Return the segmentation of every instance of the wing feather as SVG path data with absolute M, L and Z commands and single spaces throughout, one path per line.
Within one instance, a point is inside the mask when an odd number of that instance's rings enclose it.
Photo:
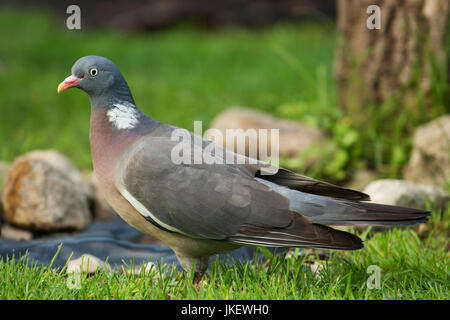
M 308 193 L 336 198 L 351 200 L 370 201 L 370 196 L 364 193 L 354 190 L 341 187 L 325 182 L 304 176 L 283 168 L 281 168 L 273 175 L 262 175 L 259 169 L 255 171 L 255 177 L 256 177 L 296 190 Z

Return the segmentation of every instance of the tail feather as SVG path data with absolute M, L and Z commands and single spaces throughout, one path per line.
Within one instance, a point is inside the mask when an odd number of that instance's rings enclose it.
M 422 223 L 427 221 L 430 214 L 428 211 L 423 210 L 390 205 L 381 204 L 366 202 L 358 202 L 342 201 L 345 206 L 344 210 L 338 210 L 333 212 L 332 210 L 324 210 L 324 214 L 311 217 L 311 220 L 316 223 L 331 225 L 362 225 L 385 226 L 413 225 Z
M 428 211 L 397 206 L 380 204 L 363 201 L 350 200 L 315 194 L 290 189 L 276 184 L 272 182 L 260 179 L 258 180 L 289 199 L 291 210 L 309 218 L 311 222 L 318 224 L 331 225 L 378 225 L 382 226 L 391 225 L 412 225 L 426 222 L 430 213 Z
M 277 192 L 289 199 L 293 217 L 292 223 L 288 226 L 283 228 L 265 226 L 245 225 L 235 234 L 231 236 L 228 240 L 242 245 L 284 247 L 305 247 L 329 249 L 355 250 L 363 247 L 362 240 L 355 235 L 334 229 L 328 226 L 353 225 L 394 226 L 419 224 L 427 221 L 430 213 L 424 210 L 352 200 L 341 199 L 294 190 L 281 186 L 269 181 L 257 179 Z

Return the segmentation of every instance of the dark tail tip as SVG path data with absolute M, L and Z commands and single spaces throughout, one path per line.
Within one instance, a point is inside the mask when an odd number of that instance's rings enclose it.
M 398 206 L 380 204 L 362 201 L 345 201 L 346 207 L 345 211 L 336 213 L 334 212 L 320 216 L 315 217 L 314 222 L 327 225 L 357 225 L 380 226 L 389 226 L 416 225 L 428 221 L 430 215 L 429 211 Z
M 429 211 L 398 206 L 388 205 L 373 203 L 360 202 L 355 206 L 364 209 L 364 213 L 354 217 L 356 218 L 352 222 L 355 224 L 361 224 L 385 226 L 415 225 L 428 221 L 430 215 Z

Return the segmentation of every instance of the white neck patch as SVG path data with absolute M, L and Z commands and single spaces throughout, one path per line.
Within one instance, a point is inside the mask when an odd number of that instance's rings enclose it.
M 113 104 L 113 108 L 112 108 L 106 112 L 110 122 L 114 124 L 117 129 L 131 129 L 135 127 L 138 123 L 138 113 L 135 106 L 128 102 L 124 102 L 119 104 L 120 103 Z

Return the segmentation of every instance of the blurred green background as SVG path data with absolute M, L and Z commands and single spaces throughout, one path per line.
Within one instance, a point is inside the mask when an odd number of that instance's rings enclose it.
M 227 26 L 210 30 L 194 24 L 184 23 L 152 32 L 127 32 L 105 27 L 69 31 L 63 19 L 43 10 L 2 7 L 0 11 L 0 127 L 0 160 L 10 161 L 29 150 L 55 148 L 67 155 L 79 168 L 90 170 L 89 129 L 90 104 L 86 94 L 75 90 L 57 94 L 56 87 L 70 73 L 73 63 L 84 55 L 102 55 L 114 61 L 127 79 L 139 107 L 147 114 L 161 121 L 193 130 L 193 120 L 202 120 L 204 131 L 218 113 L 232 106 L 243 106 L 263 110 L 275 115 L 296 120 L 324 129 L 335 146 L 330 149 L 319 147 L 293 159 L 281 159 L 281 165 L 337 183 L 347 181 L 357 169 L 369 168 L 382 177 L 399 177 L 403 166 L 409 159 L 413 129 L 417 125 L 446 112 L 442 93 L 437 93 L 434 115 L 423 110 L 413 117 L 405 111 L 396 117 L 393 111 L 403 108 L 402 97 L 390 100 L 380 108 L 372 109 L 367 105 L 367 121 L 363 125 L 353 123 L 351 113 L 344 117 L 338 106 L 333 64 L 337 39 L 335 22 L 326 17 L 300 22 L 280 22 L 264 28 L 250 29 Z M 305 157 L 319 153 L 321 159 L 312 169 L 306 166 Z M 417 100 L 420 108 L 420 92 Z
M 210 32 L 189 25 L 149 34 L 141 33 L 127 35 L 116 30 L 70 31 L 65 28 L 65 22 L 54 19 L 49 14 L 2 9 L 0 14 L 0 102 L 2 113 L 0 120 L 0 135 L 3 139 L 0 149 L 0 159 L 11 160 L 18 155 L 34 148 L 56 148 L 65 153 L 81 168 L 90 168 L 89 129 L 90 104 L 87 95 L 79 91 L 68 91 L 61 95 L 56 94 L 56 86 L 71 73 L 72 64 L 80 57 L 87 55 L 101 55 L 109 58 L 116 63 L 128 81 L 138 106 L 147 114 L 164 122 L 193 130 L 193 120 L 203 120 L 206 127 L 217 113 L 231 106 L 247 106 L 281 114 L 285 113 L 283 104 L 303 102 L 311 114 L 329 117 L 328 113 L 335 113 L 335 89 L 333 85 L 332 67 L 335 36 L 334 28 L 315 25 L 296 25 L 282 24 L 259 31 L 228 28 Z

